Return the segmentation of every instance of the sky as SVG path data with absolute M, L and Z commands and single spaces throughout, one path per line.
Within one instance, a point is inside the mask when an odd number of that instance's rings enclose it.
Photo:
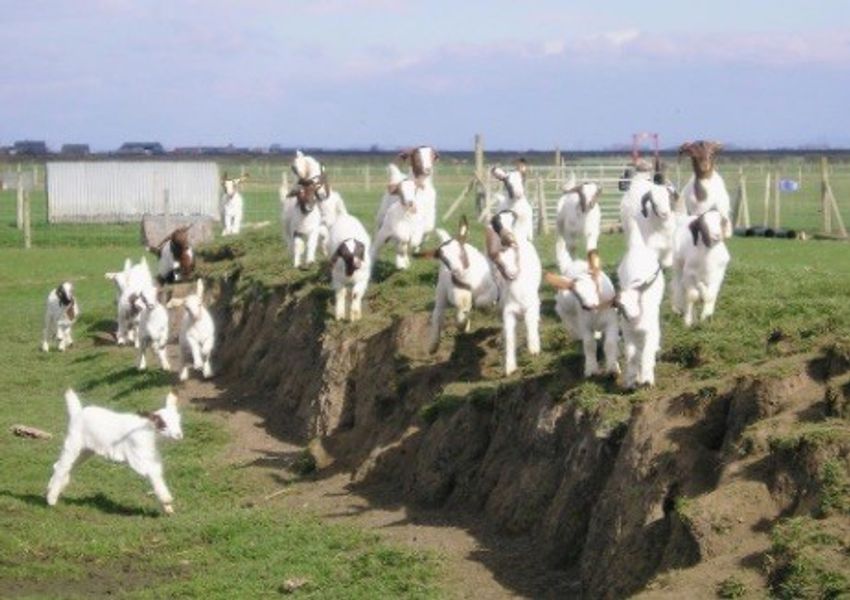
M 0 146 L 22 139 L 46 140 L 54 150 L 66 143 L 88 143 L 96 150 L 110 150 L 127 141 L 158 141 L 167 147 L 198 145 L 349 147 L 431 145 L 445 149 L 469 149 L 477 132 L 491 149 L 596 149 L 628 144 L 634 131 L 658 132 L 662 146 L 675 146 L 689 139 L 705 138 L 745 147 L 814 146 L 850 147 L 850 3 L 846 0 L 714 0 L 710 2 L 651 0 L 529 0 L 451 1 L 443 0 L 0 0 Z

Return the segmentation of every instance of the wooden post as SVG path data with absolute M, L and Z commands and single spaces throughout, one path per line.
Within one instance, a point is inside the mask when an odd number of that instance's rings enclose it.
M 537 197 L 538 219 L 538 226 L 537 230 L 538 235 L 543 235 L 548 234 L 549 230 L 548 221 L 548 217 L 546 211 L 546 204 L 544 187 L 542 178 L 538 175 L 536 178 L 537 186 Z
M 748 199 L 746 187 L 746 181 L 743 170 L 743 167 L 739 167 L 736 212 L 735 226 L 749 228 L 750 226 L 750 215 L 748 205 Z
M 23 177 L 20 162 L 17 166 L 16 201 L 16 226 L 19 230 L 23 228 Z
M 769 224 L 769 207 L 771 191 L 771 173 L 769 170 L 766 175 L 764 198 L 763 227 L 767 228 Z
M 38 165 L 33 165 L 33 171 L 32 169 L 33 176 L 33 180 L 31 189 L 34 190 L 37 188 L 38 184 L 38 174 L 39 172 Z
M 774 229 L 778 229 L 781 227 L 780 208 L 781 203 L 780 196 L 781 192 L 779 171 L 774 173 Z
M 281 185 L 279 191 L 279 198 L 282 202 L 286 197 L 290 188 L 289 184 L 288 173 L 286 169 L 284 169 L 281 174 Z
M 484 165 L 484 156 L 483 139 L 481 134 L 476 134 L 474 140 L 475 174 L 479 181 L 483 182 L 485 178 Z
M 826 234 L 832 234 L 831 212 L 828 200 L 829 194 L 828 172 L 827 159 L 824 155 L 821 159 L 821 199 L 822 221 L 822 232 Z
M 555 181 L 556 189 L 561 189 L 562 183 L 563 174 L 562 163 L 562 158 L 560 149 L 557 145 L 555 148 L 554 162 L 555 166 Z
M 445 213 L 442 218 L 442 222 L 446 222 L 460 205 L 463 200 L 469 192 L 469 191 L 477 188 L 477 180 L 473 178 L 469 182 L 463 189 L 457 198 L 453 202 Z
M 677 190 L 681 190 L 681 170 L 680 165 L 677 161 L 676 166 L 676 188 Z
M 364 172 L 364 181 L 366 191 L 371 191 L 371 187 L 370 164 L 366 164 Z
M 31 212 L 30 191 L 25 191 L 23 195 L 23 219 L 24 241 L 24 245 L 25 249 L 31 249 Z

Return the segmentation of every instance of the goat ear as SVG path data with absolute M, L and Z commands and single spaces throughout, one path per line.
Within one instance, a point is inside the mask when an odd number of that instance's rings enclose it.
M 300 189 L 298 187 L 294 187 L 286 194 L 286 198 L 298 197 Z
M 700 230 L 699 217 L 691 222 L 688 226 L 692 236 L 693 245 L 696 246 L 698 245 L 699 237 L 700 233 L 699 228 Z
M 485 232 L 487 254 L 492 258 L 498 256 L 501 249 L 501 241 L 500 236 L 492 229 L 494 228 L 488 226 Z
M 199 277 L 196 281 L 196 295 L 197 295 L 202 298 L 204 291 L 204 284 L 203 279 Z
M 462 215 L 460 219 L 458 230 L 458 239 L 461 243 L 465 243 L 468 237 L 469 227 L 466 215 Z
M 167 394 L 166 401 L 166 408 L 173 410 L 176 410 L 178 405 L 178 399 L 176 395 L 172 390 Z
M 503 168 L 499 167 L 494 167 L 491 169 L 491 173 L 498 181 L 504 181 L 508 175 Z
M 601 258 L 597 249 L 591 249 L 587 254 L 587 260 L 589 267 L 590 271 L 597 273 L 600 272 L 602 267 Z
M 653 201 L 651 191 L 647 191 L 641 198 L 641 213 L 645 219 L 649 217 L 649 211 L 647 205 Z
M 398 153 L 398 158 L 403 162 L 408 160 L 410 156 L 411 152 L 409 150 L 405 150 Z
M 124 266 L 123 271 L 127 272 L 128 271 L 132 268 L 132 263 L 130 259 L 131 258 L 126 258 L 124 264 Z
M 560 275 L 549 272 L 544 273 L 544 280 L 548 284 L 556 289 L 563 290 L 569 290 L 573 288 L 575 283 L 573 279 Z
M 713 154 L 719 152 L 723 150 L 723 143 L 716 141 L 710 141 L 705 144 L 709 147 L 709 151 Z
M 679 155 L 686 154 L 690 154 L 693 146 L 692 142 L 689 141 L 682 144 L 679 149 L 678 152 Z

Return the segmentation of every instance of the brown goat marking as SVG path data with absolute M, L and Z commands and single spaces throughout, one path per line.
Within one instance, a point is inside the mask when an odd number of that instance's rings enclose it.
M 56 289 L 55 292 L 59 301 L 60 306 L 66 307 L 73 302 L 73 298 L 69 297 L 66 293 L 64 288 L 64 284 L 60 284 Z
M 359 266 L 355 264 L 355 259 L 359 261 L 361 265 L 365 257 L 365 245 L 361 242 L 352 238 L 348 240 L 344 240 L 338 247 L 332 259 L 332 263 L 339 259 L 343 260 L 345 267 L 346 276 L 351 277 Z M 355 247 L 353 252 L 349 249 L 347 242 L 350 240 L 354 242 Z
M 486 247 L 488 256 L 495 265 L 502 276 L 506 281 L 511 281 L 517 278 L 520 268 L 519 248 L 510 232 L 506 232 L 500 227 L 498 231 L 492 225 L 486 229 Z M 502 255 L 503 251 L 513 247 L 516 252 L 517 273 L 514 275 L 509 275 L 503 260 Z M 495 216 L 494 221 L 498 222 Z
M 708 248 L 711 248 L 713 244 L 704 217 L 706 213 L 703 213 L 688 225 L 690 231 L 692 236 L 694 246 L 698 245 L 699 238 L 701 237 L 704 245 Z
M 77 316 L 77 311 L 75 299 L 72 298 L 70 302 L 65 311 L 66 316 L 69 320 L 74 321 Z
M 651 191 L 647 191 L 641 198 L 641 213 L 644 218 L 649 218 L 649 210 L 647 207 L 648 203 L 651 207 L 652 211 L 656 216 L 660 216 L 657 209 L 657 205 L 654 199 L 654 197 Z
M 156 430 L 160 431 L 164 431 L 166 428 L 166 423 L 160 415 L 156 413 L 145 411 L 138 411 L 137 415 L 148 420 L 153 424 Z
M 693 170 L 697 180 L 709 178 L 712 174 L 714 169 L 714 161 L 715 155 L 723 148 L 721 143 L 710 141 L 699 140 L 695 142 L 687 142 L 682 145 L 679 150 L 679 155 L 686 154 L 691 158 Z

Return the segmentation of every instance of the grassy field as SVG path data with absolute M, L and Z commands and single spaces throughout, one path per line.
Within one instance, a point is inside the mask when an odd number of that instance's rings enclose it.
M 114 291 L 101 275 L 120 266 L 125 256 L 138 256 L 138 226 L 48 225 L 36 220 L 34 250 L 18 250 L 20 238 L 10 216 L 11 192 L 0 193 L 0 368 L 1 430 L 6 433 L 13 423 L 25 423 L 54 432 L 52 441 L 25 440 L 4 434 L 0 439 L 4 467 L 0 474 L 0 597 L 92 597 L 120 591 L 132 597 L 259 597 L 273 594 L 288 577 L 306 577 L 310 582 L 303 592 L 307 597 L 426 597 L 442 595 L 436 583 L 440 567 L 435 557 L 383 545 L 373 534 L 324 524 L 275 510 L 274 504 L 245 508 L 245 500 L 258 494 L 258 483 L 248 472 L 229 466 L 223 456 L 230 441 L 220 418 L 189 408 L 184 416 L 185 441 L 164 447 L 167 480 L 176 498 L 177 516 L 161 519 L 146 483 L 125 467 L 93 460 L 78 470 L 58 508 L 48 509 L 42 498 L 67 423 L 62 391 L 73 385 L 85 400 L 127 411 L 160 407 L 172 378 L 156 371 L 141 375 L 132 368 L 134 351 L 101 344 L 101 339 L 114 328 Z M 575 391 L 588 403 L 612 403 L 614 418 L 624 419 L 630 405 L 674 388 L 680 381 L 711 378 L 750 369 L 778 355 L 805 352 L 849 337 L 850 243 L 735 238 L 729 243 L 733 258 L 713 321 L 689 331 L 665 308 L 662 357 L 658 370 L 659 390 L 629 395 L 600 382 L 587 382 Z M 277 190 L 271 175 L 263 184 L 260 172 L 245 193 L 251 221 L 271 220 L 271 225 L 227 242 L 238 251 L 235 259 L 203 266 L 209 276 L 240 269 L 242 286 L 271 286 L 294 280 L 323 283 L 322 277 L 290 268 L 281 247 L 277 222 Z M 353 336 L 383 326 L 392 316 L 431 310 L 436 265 L 420 259 L 409 272 L 397 273 L 383 263 L 377 269 L 378 282 L 369 288 L 365 320 L 351 329 Z M 37 351 L 46 292 L 64 278 L 75 281 L 83 313 L 75 329 L 76 346 L 68 353 L 43 355 Z M 552 310 L 552 291 L 544 291 L 543 354 L 532 360 L 521 350 L 519 377 L 549 373 L 555 380 L 562 369 L 577 369 L 579 348 L 567 342 Z M 339 184 L 351 209 L 370 227 L 381 186 L 375 181 L 369 189 L 353 180 Z M 603 236 L 600 249 L 609 272 L 623 252 L 620 236 Z M 439 185 L 443 206 L 460 192 L 464 180 L 445 176 Z M 552 235 L 536 242 L 546 267 L 554 264 Z M 496 315 L 475 315 L 474 327 L 498 327 Z M 482 228 L 475 226 L 473 239 L 480 244 Z M 472 199 L 460 211 L 472 214 Z
M 172 518 L 161 518 L 148 484 L 126 467 L 94 458 L 74 471 L 71 484 L 55 509 L 47 507 L 42 497 L 60 448 L 67 420 L 62 391 L 72 385 L 87 403 L 97 403 L 122 411 L 160 408 L 173 379 L 159 370 L 141 374 L 134 370 L 134 351 L 101 344 L 102 335 L 113 330 L 114 291 L 102 274 L 120 265 L 123 255 L 138 255 L 138 247 L 77 247 L 64 249 L 0 250 L 0 403 L 0 456 L 0 597 L 98 597 L 117 593 L 135 598 L 192 597 L 224 598 L 273 596 L 287 578 L 304 577 L 310 582 L 299 593 L 307 597 L 434 597 L 438 565 L 433 557 L 384 545 L 374 534 L 326 524 L 274 510 L 274 502 L 247 509 L 243 503 L 268 490 L 246 471 L 229 465 L 222 454 L 230 441 L 221 420 L 186 406 L 183 442 L 161 445 L 165 457 L 166 479 L 175 497 L 177 514 Z M 75 345 L 67 354 L 38 352 L 44 301 L 47 291 L 65 278 L 75 281 L 83 315 L 75 328 Z M 20 422 L 53 432 L 53 440 L 35 441 L 10 436 L 9 427 Z

